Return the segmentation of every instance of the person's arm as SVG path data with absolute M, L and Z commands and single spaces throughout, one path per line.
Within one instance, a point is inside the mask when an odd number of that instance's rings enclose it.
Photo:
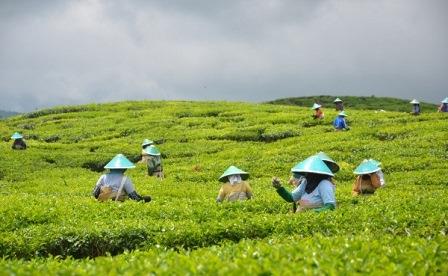
M 225 195 L 224 184 L 220 189 L 218 195 L 216 199 L 216 202 L 219 203 L 223 201 L 225 197 Z
M 277 188 L 276 191 L 280 196 L 281 197 L 286 201 L 289 202 L 294 202 L 293 198 L 291 193 L 286 190 L 285 188 L 281 186 L 282 187 Z
M 330 181 L 326 180 L 322 180 L 319 184 L 317 188 L 320 195 L 324 204 L 324 206 L 319 208 L 313 209 L 317 212 L 319 212 L 329 210 L 334 210 L 336 206 L 336 201 L 334 191 L 334 187 L 332 183 Z
M 103 181 L 104 175 L 102 175 L 98 180 L 92 192 L 92 195 L 96 198 L 98 198 L 101 191 L 101 186 L 103 185 Z
M 361 184 L 360 182 L 361 178 L 360 176 L 357 176 L 353 184 L 352 191 L 352 195 L 354 196 L 358 196 L 360 192 L 360 188 Z
M 373 173 L 371 175 L 371 180 L 372 186 L 376 189 L 382 186 L 381 185 L 380 179 L 378 175 L 379 174 Z
M 315 212 L 320 212 L 330 210 L 334 210 L 335 208 L 335 204 L 331 203 L 328 203 L 324 204 L 324 206 L 319 208 L 314 209 Z
M 252 189 L 248 183 L 244 182 L 244 183 L 246 187 L 246 195 L 248 199 L 250 199 L 254 196 L 253 195 Z

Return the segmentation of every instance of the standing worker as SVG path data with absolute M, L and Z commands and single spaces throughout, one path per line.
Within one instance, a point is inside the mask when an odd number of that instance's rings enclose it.
M 339 98 L 337 98 L 334 100 L 335 106 L 336 111 L 342 111 L 344 110 L 343 101 Z
M 224 183 L 220 189 L 219 193 L 216 200 L 219 203 L 225 200 L 232 202 L 236 201 L 243 200 L 251 199 L 253 195 L 252 193 L 252 189 L 249 184 L 244 181 L 248 179 L 249 175 L 248 173 L 234 166 L 231 166 L 220 176 L 219 181 Z
M 438 112 L 448 112 L 448 97 L 444 99 L 441 103 L 441 104 L 438 109 Z
M 154 143 L 153 141 L 148 139 L 144 139 L 144 140 L 142 144 L 142 152 L 141 154 L 142 158 L 140 162 L 145 163 L 148 161 L 149 156 L 146 151 L 145 149 L 149 146 L 153 145 Z
M 321 108 L 322 106 L 320 104 L 314 103 L 312 107 L 310 108 L 313 110 L 315 110 L 315 114 L 314 114 L 311 116 L 315 119 L 322 119 L 324 118 L 324 114 Z
M 377 189 L 384 186 L 385 184 L 384 176 L 380 167 L 381 163 L 372 159 L 367 160 L 363 160 L 360 165 L 356 168 L 354 172 L 357 176 L 353 184 L 352 195 L 355 196 L 366 194 L 373 194 L 375 191 Z
M 333 122 L 333 127 L 334 125 L 335 130 L 339 131 L 340 130 L 348 130 L 350 129 L 347 125 L 345 118 L 347 116 L 345 112 L 346 111 L 341 111 Z
M 21 150 L 25 150 L 27 146 L 26 145 L 25 140 L 24 142 L 23 137 L 20 133 L 16 132 L 11 136 L 11 139 L 14 139 L 14 141 L 11 147 L 12 149 Z
M 93 196 L 100 201 L 106 201 L 108 200 L 123 201 L 129 198 L 133 200 L 139 201 L 143 201 L 147 202 L 151 201 L 151 196 L 142 196 L 137 193 L 129 177 L 125 176 L 124 173 L 127 169 L 131 168 L 135 168 L 135 165 L 130 161 L 122 154 L 118 154 L 103 168 L 110 169 L 108 173 L 101 175 L 96 184 L 92 192 Z
M 420 106 L 420 102 L 415 99 L 413 99 L 410 103 L 413 105 L 411 113 L 413 115 L 419 115 L 421 111 Z
M 162 159 L 161 154 L 159 150 L 156 146 L 152 145 L 151 145 L 147 147 L 146 146 L 145 151 L 148 156 L 147 163 L 148 175 L 151 176 L 155 176 L 161 179 L 163 179 L 164 176 L 163 171 Z

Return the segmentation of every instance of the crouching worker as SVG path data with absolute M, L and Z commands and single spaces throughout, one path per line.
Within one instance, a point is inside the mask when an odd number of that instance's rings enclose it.
M 141 154 L 142 158 L 140 162 L 145 163 L 148 161 L 149 157 L 148 153 L 146 152 L 146 148 L 154 144 L 153 140 L 145 139 L 144 140 L 142 144 L 142 152 Z
M 350 129 L 347 124 L 345 118 L 348 115 L 343 111 L 341 111 L 338 115 L 333 122 L 333 125 L 336 131 L 343 130 L 348 130 Z
M 284 188 L 282 186 L 278 178 L 274 177 L 272 181 L 273 188 L 276 188 L 278 194 L 288 202 L 298 202 L 297 212 L 303 211 L 311 209 L 317 212 L 328 210 L 332 210 L 336 208 L 335 190 L 334 186 L 330 179 L 334 175 L 329 168 L 317 155 L 310 157 L 296 165 L 291 170 L 295 178 L 305 175 L 303 180 L 297 179 L 301 183 L 290 193 Z
M 354 172 L 357 176 L 353 184 L 352 195 L 355 196 L 366 194 L 374 194 L 375 190 L 385 185 L 384 175 L 383 174 L 380 167 L 380 162 L 372 159 L 368 159 L 370 160 L 365 160 L 356 168 Z
M 148 155 L 147 163 L 148 175 L 151 176 L 155 176 L 161 179 L 163 179 L 163 170 L 161 154 L 159 150 L 156 146 L 152 145 L 148 146 L 145 150 Z
M 310 108 L 316 112 L 311 116 L 315 119 L 323 119 L 324 117 L 324 112 L 322 110 L 322 106 L 320 104 L 314 103 L 312 107 Z
M 14 141 L 11 147 L 12 149 L 19 150 L 25 150 L 27 146 L 26 145 L 25 140 L 24 142 L 23 137 L 20 133 L 16 132 L 11 136 L 11 139 L 14 139 Z
M 253 195 L 252 190 L 249 184 L 244 180 L 248 180 L 249 174 L 245 172 L 234 166 L 231 166 L 220 176 L 219 181 L 224 182 L 224 183 L 220 189 L 218 196 L 216 200 L 219 203 L 225 200 L 232 202 L 236 201 L 241 200 L 251 199 Z
M 136 168 L 123 154 L 118 154 L 103 168 L 109 169 L 109 173 L 103 174 L 98 180 L 94 189 L 92 193 L 94 197 L 100 201 L 106 201 L 111 199 L 117 201 L 123 201 L 129 198 L 133 200 L 139 201 L 143 201 L 147 202 L 151 201 L 151 196 L 142 196 L 137 193 L 129 177 L 125 176 L 124 173 L 128 168 Z

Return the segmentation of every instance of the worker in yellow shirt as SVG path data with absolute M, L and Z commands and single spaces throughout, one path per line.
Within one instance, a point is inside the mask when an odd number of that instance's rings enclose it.
M 234 166 L 230 166 L 221 176 L 218 181 L 224 182 L 219 192 L 218 196 L 216 200 L 218 203 L 226 200 L 231 202 L 241 200 L 246 200 L 252 198 L 252 189 L 247 182 L 244 181 L 248 179 L 249 175 L 248 173 Z

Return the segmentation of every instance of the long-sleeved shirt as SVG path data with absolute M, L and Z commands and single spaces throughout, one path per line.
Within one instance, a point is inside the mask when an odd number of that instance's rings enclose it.
M 123 191 L 128 195 L 134 192 L 136 190 L 135 189 L 129 177 L 124 176 L 122 173 L 110 172 L 111 173 L 101 175 L 101 176 L 98 180 L 92 192 L 93 196 L 97 198 L 101 191 L 101 187 L 106 186 L 111 188 L 113 193 L 114 192 L 118 192 L 119 189 L 122 181 L 123 177 L 126 177 L 126 179 L 123 186 Z
M 382 186 L 381 180 L 380 176 L 376 173 L 371 173 L 373 174 L 365 175 L 361 175 L 357 176 L 353 184 L 352 193 L 353 195 L 357 195 L 361 194 L 366 193 L 370 194 L 375 192 L 375 190 Z
M 250 199 L 252 196 L 252 189 L 248 183 L 243 181 L 240 182 L 232 185 L 229 183 L 225 183 L 221 188 L 218 195 L 217 199 L 218 203 L 224 200 L 233 201 Z
M 344 117 L 343 116 L 339 116 L 334 120 L 333 125 L 336 129 L 347 129 L 347 125 Z

